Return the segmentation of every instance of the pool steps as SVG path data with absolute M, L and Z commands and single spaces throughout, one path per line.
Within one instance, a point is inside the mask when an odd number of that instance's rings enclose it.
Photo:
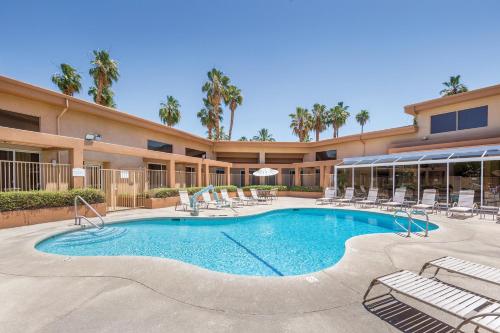
M 101 229 L 92 228 L 74 232 L 63 236 L 55 243 L 58 246 L 66 246 L 85 245 L 97 243 L 112 240 L 123 236 L 127 232 L 127 228 L 106 227 Z

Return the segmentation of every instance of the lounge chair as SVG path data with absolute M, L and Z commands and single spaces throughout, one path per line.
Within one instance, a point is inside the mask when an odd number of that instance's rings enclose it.
M 437 193 L 436 189 L 425 189 L 422 196 L 422 200 L 417 204 L 412 206 L 411 208 L 417 210 L 422 210 L 427 211 L 425 210 L 431 209 L 432 214 L 433 213 L 437 206 L 437 201 L 436 199 Z
M 388 211 L 389 209 L 390 208 L 402 208 L 404 204 L 406 193 L 406 187 L 401 187 L 396 189 L 393 199 L 387 202 L 385 202 L 381 203 L 381 207 L 386 207 Z
M 437 268 L 434 274 L 434 278 L 441 269 L 454 273 L 495 284 L 500 286 L 500 269 L 493 267 L 475 263 L 468 261 L 447 256 L 425 263 L 422 268 L 419 274 L 421 275 L 427 268 L 432 267 Z
M 227 203 L 232 207 L 242 204 L 241 200 L 240 200 L 237 198 L 230 198 L 228 193 L 227 190 L 228 189 L 221 189 L 220 192 L 221 196 L 223 201 Z
M 208 209 L 210 205 L 212 205 L 217 208 L 218 206 L 218 202 L 212 199 L 209 192 L 203 192 L 202 195 L 202 201 L 206 208 Z
M 271 200 L 277 200 L 278 198 L 278 189 L 274 188 L 270 190 L 270 196 Z
M 241 200 L 242 203 L 247 204 L 253 204 L 255 201 L 251 198 L 246 196 L 241 188 L 237 188 L 237 192 L 239 200 Z
M 354 189 L 353 187 L 349 187 L 347 188 L 346 189 L 344 195 L 342 198 L 336 198 L 332 200 L 333 203 L 337 203 L 337 205 L 348 204 L 354 202 Z
M 267 203 L 268 199 L 264 197 L 258 196 L 257 190 L 255 189 L 250 189 L 250 190 L 252 197 L 253 200 L 259 203 L 262 202 Z
M 472 217 L 473 216 L 476 208 L 476 204 L 474 204 L 474 194 L 475 194 L 474 190 L 461 190 L 459 193 L 458 203 L 455 203 L 452 207 L 448 209 L 448 213 L 447 213 L 450 218 L 454 213 L 465 214 L 470 212 Z
M 336 190 L 335 188 L 331 187 L 326 187 L 324 193 L 324 197 L 316 199 L 316 204 L 326 204 L 331 203 L 336 196 L 337 191 Z
M 374 206 L 377 205 L 378 201 L 378 189 L 376 188 L 370 188 L 367 198 L 363 200 L 359 200 L 355 202 L 355 204 L 359 204 L 361 207 L 370 205 Z
M 175 209 L 176 211 L 178 206 L 182 206 L 183 207 L 185 211 L 190 207 L 190 199 L 187 190 L 179 190 L 179 198 L 180 198 L 179 202 L 177 202 L 175 206 Z
M 364 303 L 371 301 L 390 294 L 396 292 L 460 318 L 463 321 L 455 328 L 454 332 L 461 332 L 460 329 L 467 324 L 475 325 L 478 328 L 500 333 L 500 302 L 485 297 L 467 290 L 462 289 L 442 282 L 438 280 L 427 278 L 406 270 L 403 270 L 374 279 L 370 285 L 364 296 Z M 383 285 L 389 289 L 388 293 L 368 299 L 367 298 L 371 290 L 376 285 Z

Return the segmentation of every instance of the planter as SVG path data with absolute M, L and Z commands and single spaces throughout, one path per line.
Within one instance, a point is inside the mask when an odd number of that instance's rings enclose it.
M 62 220 L 66 220 L 74 218 L 74 206 L 70 206 L 66 207 L 60 207 L 29 210 L 11 211 L 0 212 L 0 229 L 7 228 L 50 222 Z M 106 214 L 106 203 L 92 204 L 92 206 L 100 215 L 105 216 Z M 79 214 L 88 217 L 95 217 L 95 214 L 91 210 L 84 206 L 79 206 Z

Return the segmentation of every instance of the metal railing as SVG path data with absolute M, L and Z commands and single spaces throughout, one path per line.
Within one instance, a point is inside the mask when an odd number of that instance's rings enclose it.
M 0 191 L 29 191 L 36 190 L 59 191 L 70 189 L 71 179 L 71 166 L 68 164 L 44 163 L 36 162 L 12 161 L 0 160 Z
M 176 177 L 176 186 L 177 184 L 180 188 L 191 187 L 195 187 L 197 183 L 196 176 L 196 172 L 175 171 Z
M 416 214 L 425 215 L 427 219 L 427 221 L 425 229 L 413 220 L 412 215 L 405 210 L 396 210 L 393 215 L 394 223 L 395 223 L 403 229 L 406 233 L 406 237 L 411 237 L 412 229 L 412 225 L 416 226 L 418 228 L 422 231 L 424 231 L 424 237 L 428 237 L 428 228 L 429 222 L 427 213 L 415 210 L 416 211 L 412 211 Z M 408 227 L 405 226 L 400 223 L 397 219 L 397 218 L 402 216 L 398 214 L 404 214 L 408 221 Z
M 167 171 L 165 170 L 152 170 L 148 169 L 147 172 L 147 183 L 146 187 L 149 189 L 161 188 L 162 187 L 167 187 Z
M 301 174 L 301 185 L 304 186 L 319 186 L 320 184 L 320 174 L 318 173 L 311 173 L 307 174 Z
M 210 183 L 211 184 L 215 186 L 223 186 L 227 185 L 226 176 L 226 174 L 213 173 L 209 173 L 209 177 Z
M 80 196 L 75 196 L 74 202 L 75 220 L 75 225 L 81 225 L 81 222 L 83 218 L 86 222 L 99 229 L 102 229 L 104 226 L 104 220 L 100 214 L 89 204 Z M 78 204 L 79 200 L 81 202 L 95 214 L 99 219 L 101 223 L 100 225 L 96 224 L 86 217 L 78 214 Z

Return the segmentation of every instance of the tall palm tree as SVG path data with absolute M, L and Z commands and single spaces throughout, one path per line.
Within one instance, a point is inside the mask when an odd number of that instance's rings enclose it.
M 101 94 L 101 98 L 100 105 L 106 106 L 109 107 L 116 108 L 116 104 L 114 100 L 114 93 L 107 87 L 105 88 L 104 88 Z M 97 88 L 95 87 L 91 87 L 88 92 L 89 95 L 93 97 L 94 101 L 96 100 L 97 92 Z
M 200 110 L 197 114 L 197 116 L 200 120 L 201 124 L 205 127 L 207 127 L 208 139 L 212 140 L 216 139 L 216 135 L 215 135 L 213 130 L 214 130 L 216 122 L 215 118 L 216 116 L 212 106 L 208 101 L 207 99 L 203 99 L 203 100 L 205 107 Z M 222 120 L 222 114 L 218 113 L 218 119 L 220 123 Z
M 329 109 L 329 117 L 328 122 L 333 128 L 333 137 L 336 138 L 339 136 L 339 128 L 343 126 L 346 122 L 350 115 L 350 113 L 346 110 L 350 107 L 341 102 L 337 102 L 339 103 L 334 107 Z
M 252 140 L 255 141 L 263 141 L 274 142 L 275 140 L 272 135 L 267 128 L 263 128 L 258 131 L 258 135 L 254 136 Z
M 458 76 L 450 76 L 450 78 L 448 82 L 444 82 L 442 83 L 446 88 L 440 91 L 441 96 L 449 96 L 469 91 L 468 90 L 468 89 L 465 85 L 460 82 L 460 75 L 456 75 Z
M 160 103 L 159 116 L 161 121 L 165 124 L 170 127 L 178 124 L 181 118 L 180 107 L 179 101 L 172 96 L 167 96 L 166 102 Z
M 298 136 L 300 142 L 304 142 L 309 136 L 309 132 L 312 127 L 311 115 L 307 109 L 301 107 L 297 107 L 296 112 L 289 115 L 291 119 L 290 127 L 294 135 Z
M 116 61 L 112 59 L 107 51 L 101 50 L 93 50 L 94 58 L 91 63 L 93 67 L 89 71 L 90 76 L 94 79 L 94 83 L 96 88 L 94 96 L 94 101 L 98 104 L 103 104 L 104 94 L 104 90 L 106 89 L 111 92 L 110 88 L 113 82 L 117 81 L 119 76 L 118 65 Z
M 234 114 L 237 107 L 242 104 L 243 100 L 243 97 L 240 89 L 233 85 L 230 85 L 227 90 L 227 93 L 225 97 L 225 103 L 229 108 L 231 112 L 230 123 L 229 131 L 228 136 L 228 140 L 231 140 L 234 120 Z
M 357 122 L 361 125 L 361 134 L 363 134 L 364 129 L 364 125 L 369 121 L 370 117 L 369 112 L 366 110 L 361 110 L 355 117 Z
M 317 103 L 313 105 L 313 107 L 311 117 L 312 128 L 315 132 L 316 137 L 316 141 L 319 141 L 319 137 L 321 132 L 322 132 L 326 129 L 327 125 L 327 107 L 324 105 Z
M 81 77 L 74 67 L 64 63 L 60 65 L 61 73 L 59 73 L 52 75 L 51 79 L 54 84 L 58 86 L 58 87 L 62 93 L 71 96 L 75 93 L 79 93 L 81 88 Z
M 214 68 L 207 73 L 208 80 L 202 87 L 202 91 L 207 94 L 207 99 L 213 110 L 215 114 L 215 136 L 216 140 L 219 138 L 220 126 L 219 114 L 222 112 L 221 107 L 221 102 L 226 99 L 228 87 L 230 81 L 228 77 L 221 71 Z

